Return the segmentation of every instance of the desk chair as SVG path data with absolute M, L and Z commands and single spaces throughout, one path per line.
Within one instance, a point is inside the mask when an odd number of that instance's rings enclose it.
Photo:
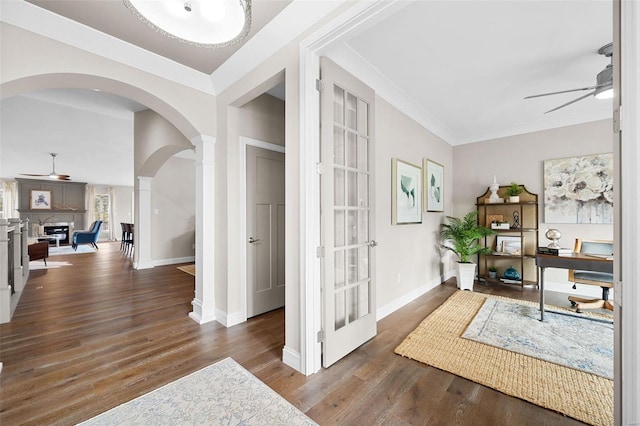
M 582 309 L 604 308 L 613 311 L 613 305 L 608 301 L 609 291 L 613 286 L 613 274 L 580 270 L 569 270 L 569 281 L 576 283 L 601 286 L 602 290 L 602 299 L 587 299 L 574 296 L 569 296 L 568 298 L 572 305 L 577 308 L 576 312 L 580 313 Z M 579 253 L 606 256 L 613 256 L 613 242 L 601 240 L 584 240 L 576 239 L 574 248 L 574 252 Z M 576 288 L 574 283 L 574 289 Z

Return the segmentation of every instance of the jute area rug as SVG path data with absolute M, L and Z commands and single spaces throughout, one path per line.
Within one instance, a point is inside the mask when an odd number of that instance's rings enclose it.
M 522 301 L 470 292 L 458 291 L 423 321 L 394 351 L 398 354 L 435 367 L 548 409 L 556 411 L 586 423 L 596 425 L 613 425 L 613 381 L 603 377 L 467 339 L 462 335 L 488 297 L 528 305 L 537 305 L 533 302 Z M 559 312 L 562 308 L 552 307 Z
M 232 359 L 227 358 L 110 410 L 80 424 L 86 425 L 209 425 L 317 425 L 313 421 Z
M 195 276 L 195 264 L 190 264 L 192 265 L 186 265 L 177 267 L 177 269 L 178 269 L 189 274 L 193 276 Z

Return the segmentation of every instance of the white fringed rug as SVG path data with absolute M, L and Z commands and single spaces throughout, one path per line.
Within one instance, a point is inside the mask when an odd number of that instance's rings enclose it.
M 317 425 L 313 421 L 232 359 L 227 358 L 103 413 L 79 425 L 275 425 Z
M 76 254 L 89 253 L 94 253 L 98 251 L 89 245 L 78 245 L 77 250 L 73 250 L 72 245 L 62 246 L 58 247 L 52 246 L 49 247 L 49 256 L 64 255 Z

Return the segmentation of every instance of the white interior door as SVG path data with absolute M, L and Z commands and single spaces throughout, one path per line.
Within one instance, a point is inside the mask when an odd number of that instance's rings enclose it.
M 284 154 L 252 146 L 247 146 L 246 156 L 247 182 L 247 312 L 248 318 L 282 307 L 285 302 L 285 241 L 284 237 L 285 213 L 285 161 Z
M 323 265 L 323 317 L 324 337 L 322 351 L 323 366 L 328 367 L 376 335 L 374 264 L 374 247 L 373 184 L 373 141 L 374 91 L 326 58 L 321 58 L 321 73 L 323 85 L 321 93 L 321 159 L 323 166 L 321 181 L 321 237 L 324 250 Z

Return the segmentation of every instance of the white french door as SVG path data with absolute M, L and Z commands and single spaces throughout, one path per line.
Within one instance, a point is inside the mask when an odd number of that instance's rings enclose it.
M 323 315 L 324 339 L 322 349 L 323 366 L 328 367 L 376 335 L 374 264 L 375 243 L 374 238 L 373 143 L 374 91 L 326 58 L 322 57 L 320 62 L 323 87 L 321 94 L 321 160 L 323 167 L 321 178 L 321 235 L 324 252 L 322 269 Z

